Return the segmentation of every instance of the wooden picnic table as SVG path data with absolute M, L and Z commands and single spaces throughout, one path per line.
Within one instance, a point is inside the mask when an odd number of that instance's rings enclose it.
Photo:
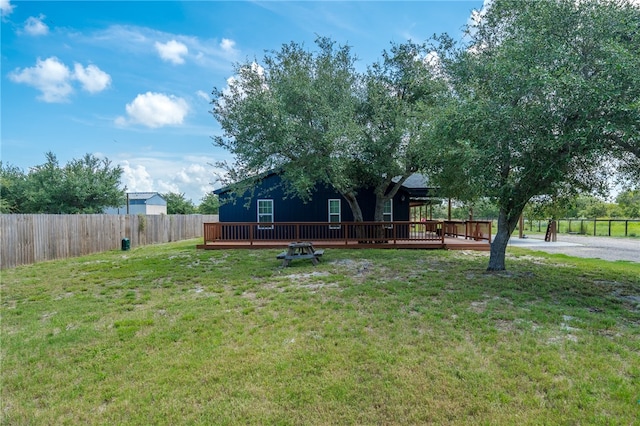
M 277 259 L 282 259 L 283 261 L 282 267 L 288 267 L 292 259 L 310 259 L 314 265 L 318 265 L 320 258 L 324 252 L 324 250 L 315 250 L 311 242 L 293 242 L 288 245 L 287 250 L 277 255 Z

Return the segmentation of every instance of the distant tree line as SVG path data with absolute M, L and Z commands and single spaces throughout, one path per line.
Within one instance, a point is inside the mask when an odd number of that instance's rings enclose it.
M 100 213 L 107 207 L 117 207 L 125 204 L 125 190 L 120 187 L 120 181 L 123 171 L 120 166 L 113 166 L 109 160 L 88 154 L 79 159 L 74 159 L 62 167 L 53 152 L 47 152 L 45 163 L 33 167 L 26 173 L 17 167 L 0 163 L 0 213 L 49 213 L 53 214 Z
M 591 195 L 577 195 L 564 199 L 560 202 L 542 201 L 532 200 L 523 211 L 524 217 L 528 219 L 538 219 L 542 220 L 554 218 L 597 219 L 640 219 L 640 189 L 629 189 L 619 193 L 614 202 L 608 202 L 597 196 Z M 499 214 L 499 207 L 489 199 L 482 198 L 470 203 L 454 203 L 451 210 L 451 219 L 462 220 L 467 219 L 471 213 L 475 219 L 496 219 Z M 431 211 L 434 218 L 448 218 L 448 206 L 444 203 L 433 206 Z
M 94 214 L 101 213 L 108 207 L 119 207 L 126 204 L 126 189 L 121 183 L 123 171 L 120 166 L 115 166 L 106 158 L 99 158 L 88 153 L 79 159 L 73 159 L 64 166 L 60 165 L 54 153 L 48 151 L 45 155 L 46 161 L 42 164 L 31 167 L 27 173 L 13 165 L 0 163 L 0 213 Z M 218 214 L 218 197 L 212 193 L 208 193 L 201 201 L 200 206 L 195 206 L 191 200 L 185 198 L 183 193 L 162 194 L 167 202 L 167 214 Z
M 197 214 L 195 213 L 211 215 L 218 214 L 219 210 L 219 204 L 218 197 L 211 192 L 207 193 L 201 200 L 200 204 L 196 206 L 192 200 L 186 198 L 184 193 L 169 192 L 160 195 L 167 201 L 167 214 Z

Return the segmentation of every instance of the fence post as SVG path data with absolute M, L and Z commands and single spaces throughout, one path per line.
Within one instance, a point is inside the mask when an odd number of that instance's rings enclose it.
M 594 231 L 593 235 L 596 236 L 596 229 L 597 219 L 594 219 Z
M 519 230 L 519 237 L 521 240 L 524 236 L 524 231 L 523 226 L 524 228 L 524 220 L 523 215 L 520 215 L 518 226 Z
M 608 222 L 608 235 L 610 238 L 611 234 L 611 222 L 612 224 L 611 218 Z
M 625 220 L 625 237 L 629 236 L 628 235 L 628 220 Z
M 490 245 L 491 244 L 492 236 L 492 221 L 489 222 L 488 241 Z
M 349 232 L 349 224 L 347 223 L 348 224 L 344 224 L 345 236 L 345 246 L 349 245 L 348 244 Z

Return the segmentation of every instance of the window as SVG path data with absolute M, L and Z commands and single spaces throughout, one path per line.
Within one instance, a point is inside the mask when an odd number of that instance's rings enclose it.
M 392 222 L 393 220 L 393 206 L 392 199 L 388 199 L 384 201 L 383 212 L 383 221 L 386 222 Z M 388 228 L 392 228 L 392 225 L 389 225 Z
M 274 223 L 273 206 L 273 200 L 268 199 L 266 200 L 257 200 L 257 217 L 258 223 Z M 258 225 L 258 229 L 273 229 L 273 225 L 266 226 L 262 226 Z
M 328 214 L 329 223 L 341 223 L 341 199 L 328 199 L 328 206 L 329 216 Z M 329 227 L 331 229 L 340 229 L 340 225 L 334 225 Z

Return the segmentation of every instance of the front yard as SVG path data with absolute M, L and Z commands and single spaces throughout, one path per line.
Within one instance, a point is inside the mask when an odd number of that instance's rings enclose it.
M 486 274 L 487 253 L 408 250 L 326 250 L 321 264 L 315 268 L 309 261 L 296 261 L 283 270 L 275 257 L 280 250 L 196 251 L 195 240 L 31 265 L 1 272 L 2 424 L 535 424 L 634 424 L 640 414 L 640 264 L 569 258 L 510 249 L 507 274 Z

